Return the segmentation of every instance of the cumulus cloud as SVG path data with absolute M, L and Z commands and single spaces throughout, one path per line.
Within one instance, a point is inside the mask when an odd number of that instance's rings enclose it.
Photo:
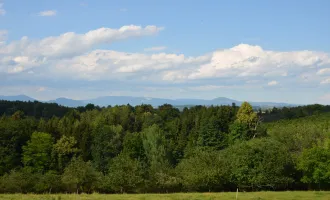
M 317 74 L 320 75 L 330 75 L 330 68 L 325 68 L 318 70 Z
M 162 51 L 166 49 L 168 47 L 164 46 L 157 46 L 155 47 L 146 48 L 143 50 L 149 52 L 152 51 Z
M 124 26 L 118 29 L 105 28 L 101 28 L 94 30 L 92 30 L 84 34 L 79 34 L 71 32 L 65 33 L 59 36 L 49 37 L 39 40 L 33 40 L 23 36 L 21 40 L 12 42 L 7 45 L 0 46 L 0 71 L 7 71 L 11 73 L 16 73 L 28 69 L 46 64 L 54 64 L 56 67 L 57 62 L 61 62 L 64 60 L 68 59 L 72 62 L 77 61 L 78 58 L 82 58 L 82 60 L 87 60 L 92 56 L 85 55 L 87 58 L 77 57 L 78 56 L 82 56 L 86 52 L 98 45 L 105 44 L 110 44 L 115 41 L 138 37 L 154 35 L 163 29 L 162 27 L 152 26 L 141 27 L 141 26 L 130 25 L 128 26 Z M 85 63 L 80 66 L 83 66 Z
M 143 79 L 142 73 L 149 73 L 147 74 L 155 73 L 156 76 L 150 76 L 145 78 L 151 79 L 153 78 L 159 80 L 163 74 L 172 69 L 178 67 L 198 66 L 198 64 L 206 61 L 206 58 L 194 57 L 186 57 L 183 55 L 161 53 L 149 55 L 137 53 L 130 53 L 105 50 L 95 50 L 90 53 L 61 61 L 56 64 L 56 71 L 67 71 L 69 70 L 84 79 L 110 79 L 131 76 L 135 74 L 140 78 Z
M 322 79 L 321 84 L 330 84 L 330 78 L 328 78 L 323 80 Z
M 0 3 L 0 16 L 4 16 L 6 13 L 5 9 L 3 7 L 3 3 Z
M 101 49 L 97 49 L 98 45 L 110 44 L 117 41 L 138 37 L 151 36 L 158 34 L 164 28 L 155 26 L 148 26 L 144 27 L 133 25 L 128 25 L 117 29 L 107 28 L 101 28 L 81 34 L 72 32 L 36 40 L 24 37 L 20 40 L 0 45 L 0 75 L 8 75 L 22 78 L 26 76 L 31 77 L 55 78 L 69 80 L 86 80 L 90 81 L 115 80 L 127 81 L 136 80 L 144 82 L 153 81 L 153 83 L 195 83 L 197 90 L 216 90 L 231 86 L 224 81 L 231 81 L 233 85 L 241 85 L 246 86 L 246 84 L 263 85 L 262 82 L 272 86 L 279 84 L 291 86 L 293 82 L 300 83 L 312 83 L 316 85 L 327 84 L 330 80 L 323 78 L 330 70 L 330 55 L 324 52 L 306 51 L 295 51 L 285 52 L 265 50 L 261 47 L 245 44 L 241 44 L 228 49 L 219 50 L 198 56 L 188 56 L 183 54 L 163 53 L 157 52 L 165 49 L 165 47 L 155 47 L 144 49 L 153 53 L 132 53 Z
M 0 73 L 8 71 L 7 72 L 12 74 L 19 73 L 25 70 L 40 66 L 40 65 L 45 64 L 46 64 L 47 59 L 46 58 L 40 59 L 42 58 L 36 58 L 25 56 L 9 56 L 1 57 L 1 53 L 0 55 Z
M 269 83 L 268 81 L 268 86 L 273 86 L 278 85 L 278 82 L 276 81 L 270 81 Z
M 291 72 L 295 74 L 300 71 L 321 67 L 330 64 L 330 58 L 329 54 L 321 52 L 305 51 L 279 52 L 265 50 L 258 46 L 253 46 L 245 44 L 241 44 L 232 48 L 213 52 L 210 62 L 189 73 L 188 76 L 180 77 L 187 79 L 197 79 L 234 76 L 236 77 L 257 76 L 286 76 Z
M 42 11 L 37 14 L 40 16 L 47 17 L 54 16 L 58 13 L 57 12 L 56 10 L 44 10 L 46 11 Z
M 147 36 L 156 34 L 163 29 L 162 27 L 152 26 L 141 27 L 141 26 L 130 25 L 128 26 L 124 26 L 118 29 L 105 28 L 101 28 L 94 30 L 92 30 L 84 34 L 79 34 L 72 32 L 68 32 L 63 34 L 59 36 L 48 37 L 41 40 L 31 40 L 26 37 L 22 37 L 21 41 L 16 41 L 11 43 L 1 50 L 0 49 L 0 53 L 7 54 L 13 54 L 18 53 L 31 56 L 56 57 L 69 56 L 71 57 L 89 50 L 94 47 L 101 44 L 109 44 L 115 41 L 122 40 L 135 37 Z

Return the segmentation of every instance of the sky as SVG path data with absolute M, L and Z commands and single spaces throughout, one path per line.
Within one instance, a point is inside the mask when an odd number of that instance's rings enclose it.
M 226 97 L 238 100 L 282 102 L 289 103 L 310 104 L 315 103 L 330 104 L 330 0 L 278 0 L 274 1 L 254 0 L 243 1 L 233 0 L 179 0 L 156 1 L 148 0 L 69 0 L 35 0 L 31 1 L 13 0 L 0 0 L 0 95 L 15 95 L 24 94 L 39 100 L 47 100 L 63 97 L 74 99 L 87 99 L 103 96 L 133 96 L 167 98 L 173 99 L 184 98 L 212 99 L 219 97 Z

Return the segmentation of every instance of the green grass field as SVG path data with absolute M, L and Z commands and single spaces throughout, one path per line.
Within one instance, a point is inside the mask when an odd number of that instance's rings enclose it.
M 174 200 L 213 200 L 217 199 L 222 200 L 236 200 L 236 193 L 225 193 L 187 193 L 165 194 L 112 194 L 108 195 L 104 194 L 90 194 L 92 195 L 84 194 L 79 195 L 71 194 L 47 194 L 43 195 L 29 194 L 0 194 L 0 200 L 27 200 L 31 199 L 36 200 L 109 200 Z M 330 192 L 251 192 L 243 193 L 243 192 L 238 194 L 238 199 L 241 200 L 330 200 Z

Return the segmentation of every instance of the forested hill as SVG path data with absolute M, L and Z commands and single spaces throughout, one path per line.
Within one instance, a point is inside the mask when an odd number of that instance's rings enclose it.
M 75 108 L 63 106 L 56 103 L 45 103 L 37 101 L 14 101 L 0 100 L 0 116 L 4 114 L 8 116 L 13 115 L 17 111 L 22 111 L 25 116 L 31 116 L 37 118 L 43 118 L 48 119 L 54 116 L 58 117 L 62 117 L 66 115 L 69 111 L 75 110 L 80 112 L 84 112 L 87 110 L 92 110 L 94 109 L 101 110 L 102 108 L 93 104 L 88 104 L 85 106 L 80 106 Z M 256 112 L 261 116 L 263 121 L 266 122 L 276 121 L 282 119 L 291 119 L 303 117 L 312 115 L 320 113 L 330 112 L 330 105 L 326 106 L 317 104 L 313 104 L 315 105 L 311 105 L 292 107 L 286 107 L 276 108 L 276 107 L 261 111 L 261 109 L 257 107 L 253 107 Z M 188 106 L 173 106 L 173 108 L 177 108 L 182 112 L 185 107 L 190 108 L 197 107 L 201 106 L 186 105 Z M 235 101 L 231 105 L 236 106 Z M 134 106 L 130 108 L 134 111 Z M 157 107 L 152 109 L 157 110 Z
M 8 193 L 13 192 L 102 192 L 106 193 L 121 192 L 172 192 L 195 191 L 231 191 L 239 188 L 246 191 L 253 190 L 323 189 L 330 189 L 330 157 L 329 148 L 330 118 L 329 113 L 321 113 L 328 111 L 328 106 L 316 105 L 291 109 L 289 113 L 298 113 L 298 115 L 286 115 L 287 109 L 276 109 L 264 114 L 253 111 L 252 106 L 245 102 L 239 108 L 235 105 L 210 107 L 197 106 L 181 111 L 166 103 L 155 110 L 151 105 L 141 105 L 133 107 L 129 105 L 101 108 L 90 105 L 76 109 L 71 109 L 53 104 L 44 104 L 37 102 L 24 103 L 20 102 L 10 103 L 2 101 L 2 110 L 5 114 L 0 117 L 0 192 Z M 284 116 L 284 118 L 293 118 L 270 123 L 264 123 L 262 119 L 268 116 Z
M 23 112 L 26 116 L 32 116 L 36 118 L 48 118 L 46 119 L 53 117 L 53 116 L 62 117 L 70 110 L 72 110 L 72 108 L 61 106 L 55 103 L 44 103 L 36 101 L 12 101 L 0 100 L 0 115 L 12 115 L 16 112 L 19 111 Z
M 56 103 L 47 103 L 36 101 L 14 101 L 0 100 L 0 115 L 5 115 L 9 116 L 14 114 L 15 112 L 20 111 L 26 116 L 33 117 L 37 118 L 37 119 L 41 118 L 48 119 L 52 117 L 62 117 L 66 115 L 69 111 L 73 111 L 75 110 L 80 112 L 84 112 L 87 110 L 91 110 L 95 109 L 99 110 L 102 109 L 98 106 L 94 106 L 93 104 L 87 104 L 86 106 L 82 106 L 74 108 L 63 106 Z
M 275 108 L 277 107 L 267 110 L 261 114 L 262 117 L 264 122 L 279 121 L 277 120 L 286 119 L 294 119 L 324 113 L 330 112 L 330 105 L 326 105 L 314 104 L 315 105 L 311 105 L 292 107 Z

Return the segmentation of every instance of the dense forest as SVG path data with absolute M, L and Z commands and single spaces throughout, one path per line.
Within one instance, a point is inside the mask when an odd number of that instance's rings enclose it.
M 135 193 L 156 192 L 211 191 L 232 191 L 238 189 L 246 191 L 271 190 L 309 190 L 330 189 L 330 106 L 313 105 L 290 108 L 274 108 L 264 112 L 252 109 L 251 105 L 245 102 L 240 106 L 196 106 L 180 110 L 168 104 L 155 108 L 149 105 L 132 106 L 128 105 L 101 108 L 90 104 L 84 107 L 70 108 L 48 103 L 0 101 L 0 192 L 5 193 L 19 192 L 23 193 L 68 192 Z

